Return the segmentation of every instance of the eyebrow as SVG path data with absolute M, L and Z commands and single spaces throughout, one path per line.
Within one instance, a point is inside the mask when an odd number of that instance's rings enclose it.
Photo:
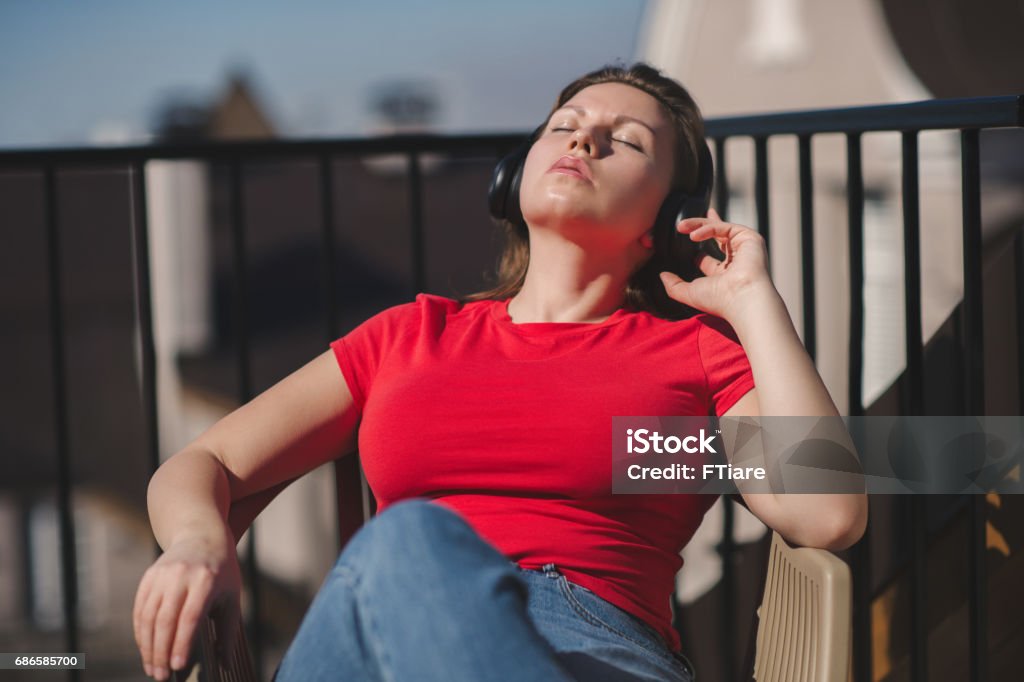
M 657 135 L 654 129 L 645 122 L 634 117 L 622 114 L 618 114 L 613 120 L 614 125 L 624 122 L 631 122 L 642 126 L 648 130 L 656 137 Z M 563 109 L 570 109 L 582 114 L 586 114 L 588 113 L 586 109 L 577 105 L 570 105 L 566 104 L 559 108 L 556 112 Z

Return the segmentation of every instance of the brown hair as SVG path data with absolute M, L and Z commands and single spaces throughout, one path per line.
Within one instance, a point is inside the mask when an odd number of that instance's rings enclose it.
M 562 90 L 550 112 L 548 118 L 581 90 L 593 85 L 604 83 L 620 83 L 632 86 L 654 97 L 668 113 L 677 140 L 672 188 L 693 191 L 697 185 L 699 148 L 703 143 L 704 125 L 700 111 L 688 91 L 680 84 L 646 63 L 636 63 L 628 67 L 610 65 L 588 73 L 572 82 Z M 692 316 L 697 311 L 668 297 L 658 273 L 662 271 L 671 271 L 689 280 L 701 274 L 692 261 L 693 250 L 679 246 L 680 242 L 673 234 L 654 234 L 654 254 L 629 279 L 625 292 L 625 307 L 632 310 L 644 310 L 665 319 L 681 319 Z M 506 242 L 497 269 L 497 285 L 490 289 L 461 297 L 462 302 L 484 300 L 503 300 L 517 294 L 524 283 L 529 261 L 529 236 L 526 226 L 505 220 L 501 222 Z M 543 126 L 534 133 L 535 140 Z

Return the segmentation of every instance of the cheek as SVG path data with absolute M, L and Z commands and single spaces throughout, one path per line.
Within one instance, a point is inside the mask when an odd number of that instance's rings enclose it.
M 540 164 L 537 154 L 532 151 L 525 160 L 520 184 L 520 195 L 521 201 L 529 197 L 533 194 L 539 172 L 538 171 Z
M 545 180 L 547 171 L 557 159 L 558 155 L 535 145 L 525 160 L 519 190 L 519 201 L 521 210 L 525 216 L 531 216 L 537 219 L 553 210 L 563 210 L 556 207 L 565 206 L 561 200 L 576 193 L 565 194 L 564 188 L 560 188 Z
M 620 181 L 615 184 L 615 193 L 624 199 L 620 205 L 630 211 L 638 211 L 655 215 L 668 193 L 669 185 L 650 165 L 639 165 L 620 175 Z

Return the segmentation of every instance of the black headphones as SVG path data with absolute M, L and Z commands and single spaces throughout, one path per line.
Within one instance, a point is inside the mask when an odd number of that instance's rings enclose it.
M 713 160 L 706 140 L 702 140 L 698 152 L 698 175 L 695 189 L 691 192 L 675 189 L 671 190 L 660 208 L 653 227 L 653 235 L 657 244 L 668 237 L 679 252 L 696 255 L 695 250 L 722 261 L 726 259 L 713 238 L 694 243 L 688 235 L 677 232 L 675 228 L 678 222 L 686 218 L 706 216 L 710 205 L 714 176 Z M 509 221 L 521 227 L 526 227 L 520 208 L 519 193 L 525 159 L 533 143 L 546 126 L 540 125 L 526 141 L 499 161 L 494 170 L 488 192 L 490 214 L 496 219 Z

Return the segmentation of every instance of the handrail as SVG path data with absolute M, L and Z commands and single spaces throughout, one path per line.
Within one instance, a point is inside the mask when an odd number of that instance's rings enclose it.
M 442 134 L 402 134 L 371 137 L 319 138 L 162 143 L 113 147 L 47 147 L 0 150 L 0 166 L 47 162 L 66 163 L 123 163 L 152 159 L 182 159 L 198 157 L 220 159 L 248 156 L 275 157 L 323 154 L 354 155 L 419 152 L 466 152 L 499 147 L 512 147 L 522 142 L 525 132 L 506 132 L 466 135 Z M 1024 98 L 1023 94 L 973 98 L 945 99 L 896 104 L 779 112 L 769 114 L 717 117 L 706 120 L 706 133 L 710 137 L 794 135 L 947 129 L 1024 127 Z
M 526 132 L 500 132 L 502 133 L 467 135 L 427 134 L 402 134 L 374 137 L 348 138 L 248 140 L 231 140 L 200 142 L 175 142 L 115 147 L 33 148 L 0 151 L 0 167 L 22 164 L 60 163 L 65 164 L 88 163 L 127 163 L 153 159 L 193 159 L 199 157 L 212 160 L 222 160 L 243 157 L 316 157 L 324 154 L 342 156 L 363 156 L 377 154 L 424 152 L 440 153 L 486 151 L 501 147 L 513 148 L 523 141 Z
M 935 100 L 898 104 L 863 106 L 845 108 L 792 111 L 767 114 L 710 118 L 706 123 L 706 132 L 709 137 L 751 136 L 755 137 L 786 134 L 799 135 L 829 133 L 893 132 L 944 129 L 1024 127 L 1024 94 L 986 97 Z

